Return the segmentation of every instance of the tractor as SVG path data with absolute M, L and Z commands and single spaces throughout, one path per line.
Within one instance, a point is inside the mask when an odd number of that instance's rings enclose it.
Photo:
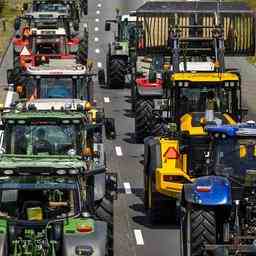
M 26 104 L 18 104 L 14 109 L 2 114 L 2 124 L 4 132 L 4 138 L 1 147 L 1 183 L 0 188 L 2 197 L 0 218 L 4 224 L 5 229 L 1 237 L 2 255 L 32 255 L 113 255 L 113 217 L 112 213 L 113 205 L 113 200 L 116 196 L 116 174 L 107 171 L 103 140 L 103 125 L 108 139 L 113 137 L 113 131 L 112 120 L 105 118 L 101 110 L 89 110 L 83 105 L 72 106 L 68 104 L 60 110 L 38 110 L 34 104 Z
M 37 59 L 45 58 L 42 59 L 57 58 L 73 58 L 75 54 L 80 63 L 86 64 L 88 53 L 88 32 L 85 28 L 83 38 L 79 38 L 76 32 L 72 32 L 72 28 L 70 26 L 69 20 L 67 16 L 61 13 L 41 12 L 36 12 L 32 13 L 28 13 L 22 17 L 16 18 L 15 28 L 17 32 L 13 40 L 13 68 L 20 67 L 25 70 L 28 65 L 38 65 L 35 59 L 37 54 Z M 73 29 L 78 30 L 78 27 Z M 44 55 L 49 55 L 48 58 Z
M 105 30 L 110 32 L 111 28 L 111 23 L 116 24 L 117 30 L 115 33 L 115 41 L 108 45 L 108 50 L 106 59 L 107 88 L 122 88 L 125 86 L 128 76 L 131 72 L 130 68 L 130 64 L 134 56 L 135 44 L 135 40 L 137 32 L 136 27 L 136 17 L 132 16 L 128 14 L 121 15 L 118 9 L 115 20 L 106 20 L 105 25 Z M 105 84 L 105 75 L 104 70 L 100 70 L 98 78 L 100 84 Z
M 254 121 L 249 121 L 245 123 L 240 123 L 233 125 L 219 125 L 215 123 L 206 123 L 205 130 L 209 135 L 209 149 L 205 158 L 206 167 L 202 176 L 191 180 L 187 180 L 182 189 L 181 204 L 181 237 L 183 256 L 210 255 L 256 255 L 255 240 L 256 236 L 255 227 L 255 217 L 256 202 L 255 198 L 256 164 L 256 126 Z M 170 179 L 169 182 L 175 182 Z
M 222 108 L 221 112 L 228 112 L 232 115 L 232 119 L 242 119 L 239 111 L 241 99 L 240 88 L 240 76 L 238 70 L 228 70 L 225 65 L 225 56 L 246 56 L 254 54 L 255 46 L 254 25 L 249 26 L 247 30 L 239 30 L 238 24 L 254 24 L 254 12 L 246 4 L 225 2 L 224 3 L 208 2 L 147 2 L 135 12 L 139 28 L 143 25 L 139 38 L 137 37 L 136 58 L 131 92 L 132 98 L 132 108 L 135 113 L 135 137 L 138 142 L 142 142 L 144 138 L 150 135 L 159 135 L 159 123 L 155 115 L 160 108 L 167 110 L 169 119 L 180 127 L 180 117 L 186 113 L 204 111 L 207 91 L 213 89 L 215 96 L 220 97 L 220 93 L 225 97 L 232 94 L 232 104 L 226 110 Z M 241 40 L 246 37 L 247 41 L 242 44 Z M 234 101 L 235 96 L 238 92 L 238 98 Z M 188 106 L 187 111 L 181 106 Z
M 63 103 L 69 99 L 72 103 L 72 100 L 77 99 L 77 101 L 88 101 L 91 105 L 94 104 L 93 97 L 93 84 L 92 77 L 94 75 L 89 67 L 79 64 L 78 65 L 74 59 L 50 59 L 48 64 L 41 65 L 36 67 L 29 66 L 26 71 L 15 77 L 13 70 L 7 70 L 8 82 L 9 84 L 13 84 L 15 90 L 19 95 L 19 99 L 25 99 L 28 101 L 39 99 L 46 104 L 52 102 L 56 102 Z

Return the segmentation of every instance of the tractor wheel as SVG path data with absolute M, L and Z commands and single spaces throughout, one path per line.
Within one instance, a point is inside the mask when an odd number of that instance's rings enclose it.
M 131 85 L 131 108 L 132 112 L 135 112 L 135 108 L 137 96 L 136 86 L 134 80 Z
M 114 58 L 110 60 L 109 71 L 109 76 L 108 87 L 111 88 L 123 88 L 125 85 L 125 81 L 126 65 L 124 60 L 116 58 Z
M 107 223 L 108 231 L 108 244 L 107 246 L 108 250 L 107 254 L 108 256 L 112 256 L 113 254 L 113 201 L 110 199 L 104 198 L 96 205 L 95 210 L 95 216 L 99 219 L 106 222 Z
M 136 103 L 135 112 L 135 134 L 136 142 L 141 143 L 139 142 L 143 142 L 144 138 L 145 138 L 151 134 L 151 126 L 152 118 L 153 102 L 150 100 L 140 100 Z
M 216 244 L 217 240 L 216 217 L 214 210 L 200 209 L 192 209 L 188 210 L 182 222 L 181 230 L 182 236 L 182 247 L 184 256 L 192 256 L 205 255 L 204 244 Z
M 160 222 L 176 223 L 177 218 L 176 217 L 177 210 L 176 209 L 176 200 L 174 199 L 161 194 L 156 191 L 155 190 L 155 185 L 153 181 L 153 177 L 152 176 L 148 176 L 146 177 L 145 196 L 144 200 L 145 210 L 146 210 L 148 219 L 151 224 L 156 224 Z
M 105 73 L 104 69 L 100 69 L 98 72 L 98 81 L 99 85 L 105 85 Z

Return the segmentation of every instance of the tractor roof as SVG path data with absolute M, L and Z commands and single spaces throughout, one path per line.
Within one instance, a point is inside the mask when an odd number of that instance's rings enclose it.
M 66 11 L 65 13 L 61 12 L 29 12 L 24 15 L 25 20 L 26 19 L 55 19 L 64 18 L 68 18 L 68 14 Z
M 8 120 L 22 120 L 26 121 L 33 120 L 46 120 L 50 122 L 50 121 L 57 120 L 80 120 L 85 118 L 86 117 L 85 113 L 76 111 L 41 111 L 43 110 L 38 111 L 34 111 L 30 110 L 26 111 L 21 111 L 11 110 L 13 111 L 3 113 L 1 117 L 2 121 L 4 122 L 8 122 Z
M 156 15 L 160 14 L 177 13 L 214 13 L 218 11 L 218 6 L 216 1 L 212 2 L 203 1 L 197 2 L 199 1 L 176 2 L 172 2 L 157 1 L 153 2 L 147 2 L 136 10 L 136 13 L 138 16 L 146 14 L 152 14 Z M 221 2 L 219 12 L 222 13 L 253 13 L 253 11 L 246 3 L 240 2 Z
M 46 64 L 38 66 L 29 66 L 26 71 L 28 75 L 84 75 L 88 73 L 87 70 L 86 66 L 79 64 L 77 64 L 75 59 L 50 59 L 48 64 Z
M 223 73 L 213 72 L 179 72 L 181 73 L 176 73 L 172 75 L 172 80 L 175 81 L 179 81 L 198 82 L 206 82 L 219 83 L 233 81 L 238 81 L 240 80 L 239 76 L 235 73 L 227 72 Z
M 44 29 L 32 28 L 31 31 L 33 35 L 40 36 L 54 36 L 52 35 L 61 36 L 65 36 L 66 34 L 66 30 L 64 28 L 50 29 L 46 28 Z

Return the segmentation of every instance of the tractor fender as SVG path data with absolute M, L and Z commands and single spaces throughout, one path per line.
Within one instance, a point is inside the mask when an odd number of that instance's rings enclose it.
M 103 221 L 95 221 L 94 223 L 94 227 L 92 232 L 82 233 L 77 232 L 73 233 L 65 233 L 63 237 L 63 249 L 62 247 L 63 256 L 70 256 L 79 255 L 77 251 L 79 247 L 88 249 L 87 250 L 87 251 L 91 251 L 94 253 L 88 255 L 97 256 L 105 256 L 106 254 L 107 236 L 107 223 Z
M 228 205 L 232 205 L 231 194 L 231 185 L 227 178 L 219 176 L 204 176 L 206 177 L 201 177 L 194 180 L 193 182 L 188 184 L 184 184 L 183 189 L 183 199 L 187 203 L 197 204 L 202 205 L 209 206 Z
M 159 140 L 151 136 L 144 139 L 144 169 L 147 175 L 151 176 L 155 173 L 156 169 L 161 167 L 161 152 L 160 147 Z
M 136 81 L 136 87 L 138 95 L 146 97 L 151 97 L 149 96 L 156 97 L 161 97 L 163 94 L 162 80 L 156 80 L 156 82 L 152 83 L 149 82 L 147 78 L 141 77 L 143 78 L 137 78 Z

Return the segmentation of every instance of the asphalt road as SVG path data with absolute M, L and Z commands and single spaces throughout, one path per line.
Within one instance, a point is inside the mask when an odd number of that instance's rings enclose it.
M 150 255 L 167 256 L 179 256 L 179 230 L 175 227 L 168 225 L 162 225 L 155 227 L 150 226 L 145 215 L 143 207 L 143 180 L 142 173 L 143 145 L 135 144 L 134 139 L 134 121 L 130 112 L 129 96 L 130 92 L 129 89 L 110 90 L 105 88 L 100 88 L 96 80 L 95 85 L 96 102 L 98 106 L 104 106 L 105 110 L 107 116 L 116 118 L 117 139 L 113 141 L 107 141 L 106 146 L 108 165 L 114 171 L 118 172 L 120 193 L 118 199 L 115 203 L 114 220 L 114 251 L 116 256 Z M 113 32 L 104 32 L 104 20 L 114 18 L 115 14 L 115 8 L 119 9 L 123 12 L 133 10 L 144 2 L 140 0 L 89 0 L 89 12 L 88 16 L 82 19 L 81 30 L 83 24 L 87 24 L 90 33 L 89 38 L 89 58 L 93 60 L 96 67 L 105 67 L 105 59 L 107 43 L 111 41 L 113 37 Z M 244 103 L 249 109 L 249 118 L 256 118 L 256 106 L 254 98 L 256 94 L 256 70 L 254 66 L 247 63 L 246 59 L 242 58 L 232 58 L 227 60 L 228 67 L 240 68 L 243 82 Z M 12 50 L 10 47 L 0 69 L 0 84 L 6 86 L 6 69 L 12 68 Z M 0 89 L 0 95 L 3 94 L 3 86 Z

